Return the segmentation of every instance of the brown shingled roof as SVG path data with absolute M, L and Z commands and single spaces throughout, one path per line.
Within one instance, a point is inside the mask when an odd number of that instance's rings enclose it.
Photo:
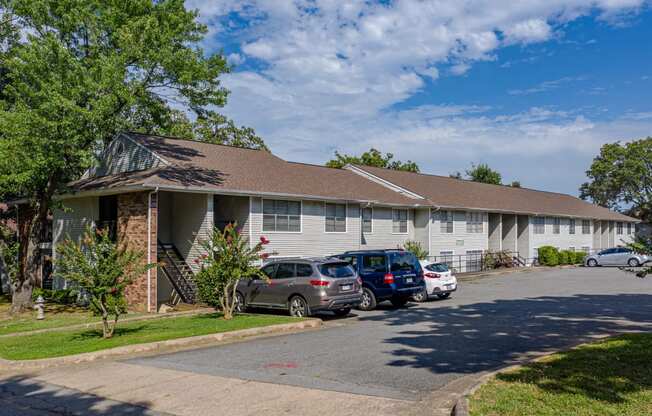
M 564 194 L 500 185 L 492 185 L 447 177 L 378 168 L 366 166 L 356 166 L 354 167 L 428 199 L 435 206 L 445 208 L 465 208 L 499 212 L 520 213 L 527 214 L 591 218 L 603 220 L 628 221 L 638 221 L 636 219 L 587 202 L 575 197 Z
M 148 148 L 167 162 L 168 166 L 142 171 L 82 180 L 71 185 L 78 190 L 88 190 L 100 188 L 127 186 L 198 188 L 216 191 L 271 195 L 280 195 L 338 200 L 374 202 L 379 204 L 409 206 L 427 204 L 426 200 L 409 198 L 368 180 L 361 176 L 347 170 L 329 168 L 321 166 L 288 162 L 266 151 L 241 148 L 166 137 L 128 133 L 130 138 Z

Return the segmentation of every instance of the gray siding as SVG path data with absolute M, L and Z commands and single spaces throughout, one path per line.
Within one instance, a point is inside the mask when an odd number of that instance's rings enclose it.
M 148 149 L 123 136 L 119 136 L 111 142 L 105 150 L 97 165 L 89 170 L 84 176 L 88 177 L 109 175 L 126 172 L 144 170 L 156 167 L 163 165 L 163 162 L 152 152 Z
M 408 232 L 404 234 L 402 233 L 393 233 L 392 208 L 375 206 L 373 210 L 373 217 L 372 234 L 366 233 L 365 238 L 366 244 L 361 248 L 366 249 L 393 249 L 403 247 L 406 241 L 415 239 L 414 214 L 414 210 L 408 208 Z
M 517 251 L 517 216 L 512 214 L 502 214 L 502 249 L 509 251 Z
M 249 234 L 249 197 L 216 195 L 214 198 L 214 219 L 216 227 L 222 229 L 223 227 L 227 223 L 237 222 L 238 227 L 242 235 L 248 238 Z
M 207 194 L 183 193 L 174 193 L 172 199 L 172 220 L 171 224 L 172 242 L 186 261 L 195 272 L 198 271 L 199 267 L 194 260 L 203 254 L 201 243 L 207 240 L 213 227 L 213 195 Z
M 502 248 L 502 215 L 498 213 L 488 213 L 488 247 L 490 251 L 500 251 Z
M 430 231 L 429 225 L 430 221 L 430 209 L 415 209 L 414 212 L 414 240 L 420 243 L 424 250 L 429 251 L 429 243 L 430 239 L 429 235 Z
M 517 249 L 520 256 L 527 259 L 532 257 L 532 254 L 530 250 L 530 237 L 531 229 L 529 217 L 525 215 L 517 215 Z
M 488 227 L 487 214 L 483 212 L 483 229 L 481 233 L 467 233 L 466 211 L 453 211 L 453 233 L 441 232 L 441 224 L 440 217 L 438 212 L 433 212 L 431 220 L 431 238 L 430 255 L 435 256 L 440 256 L 442 251 L 452 251 L 454 255 L 466 255 L 466 251 L 476 250 L 480 250 L 484 251 L 488 250 Z
M 569 229 L 570 219 L 566 218 L 560 218 L 560 234 L 554 234 L 553 229 L 554 217 L 545 217 L 545 230 L 544 234 L 535 234 L 531 231 L 531 237 L 530 244 L 532 248 L 532 257 L 537 257 L 535 250 L 542 246 L 552 246 L 562 250 L 573 248 L 578 251 L 585 247 L 593 248 L 593 234 L 591 231 L 587 234 L 582 234 L 582 219 L 576 219 L 575 226 L 575 234 L 570 234 Z M 531 217 L 530 229 L 533 231 L 533 217 Z

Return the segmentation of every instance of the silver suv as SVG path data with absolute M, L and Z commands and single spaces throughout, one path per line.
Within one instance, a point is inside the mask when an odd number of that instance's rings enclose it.
M 263 266 L 261 270 L 270 280 L 256 279 L 241 280 L 238 284 L 236 296 L 237 310 L 241 311 L 249 307 L 257 307 L 287 310 L 291 316 L 301 317 L 308 316 L 315 312 L 329 310 L 340 316 L 346 316 L 352 308 L 358 306 L 361 300 L 362 288 L 361 281 L 354 270 L 348 263 L 336 258 L 310 258 L 308 259 L 283 259 L 275 260 Z

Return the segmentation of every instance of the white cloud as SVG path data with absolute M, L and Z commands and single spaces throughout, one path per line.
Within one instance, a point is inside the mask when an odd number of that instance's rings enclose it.
M 507 91 L 511 95 L 526 95 L 539 93 L 546 92 L 552 90 L 557 89 L 566 84 L 586 80 L 586 78 L 581 76 L 579 77 L 565 77 L 555 80 L 545 81 L 533 87 L 524 89 L 514 89 Z
M 550 38 L 552 34 L 552 29 L 548 23 L 541 19 L 528 19 L 528 20 L 517 23 L 511 27 L 506 28 L 503 33 L 505 37 L 506 42 L 511 43 L 527 43 L 544 41 Z

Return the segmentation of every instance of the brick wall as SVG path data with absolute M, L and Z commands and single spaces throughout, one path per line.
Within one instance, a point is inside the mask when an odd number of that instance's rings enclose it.
M 118 195 L 117 200 L 117 216 L 118 224 L 117 228 L 118 242 L 127 244 L 131 249 L 140 250 L 147 250 L 148 240 L 148 212 L 149 192 L 136 192 Z M 126 288 L 126 296 L 130 309 L 141 311 L 147 311 L 148 273 L 146 272 Z M 157 262 L 157 194 L 152 194 L 150 206 L 150 257 L 151 262 Z M 150 312 L 157 312 L 157 271 L 155 267 L 149 270 L 150 280 L 149 288 L 150 294 Z M 147 251 L 142 262 L 147 263 Z

